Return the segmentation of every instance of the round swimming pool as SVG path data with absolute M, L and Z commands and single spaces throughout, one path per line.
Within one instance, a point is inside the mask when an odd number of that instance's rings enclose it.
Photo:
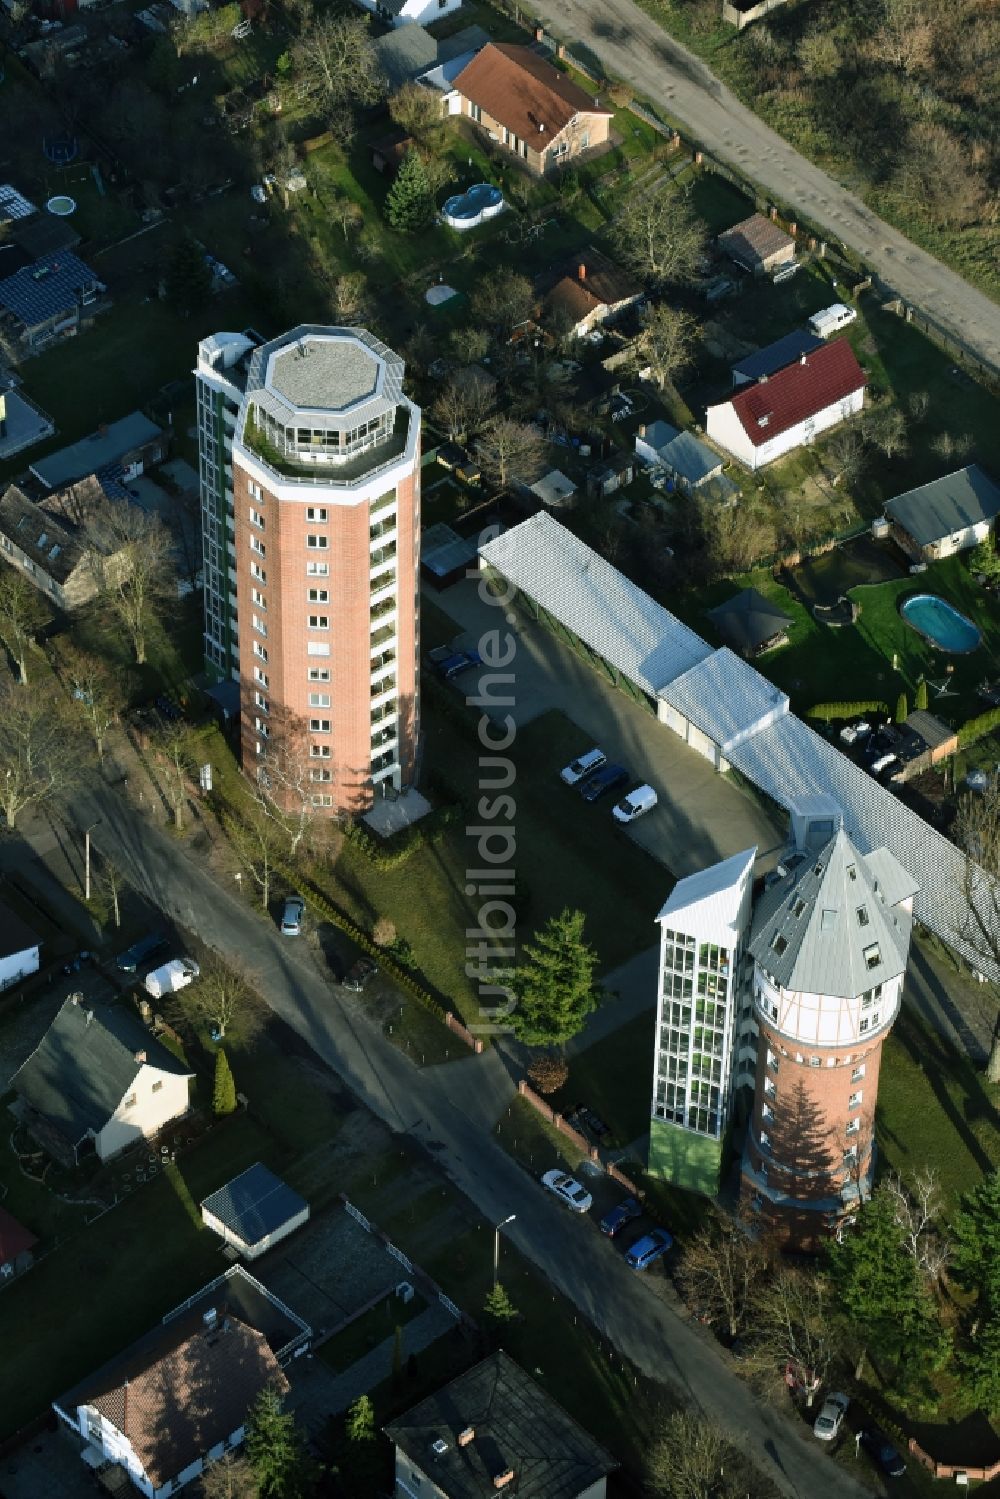
M 474 227 L 501 212 L 505 205 L 501 191 L 495 185 L 483 183 L 472 186 L 463 193 L 450 197 L 445 203 L 441 211 L 444 222 L 454 229 L 463 230 Z
M 938 595 L 922 593 L 910 597 L 901 604 L 900 613 L 907 623 L 939 649 L 952 654 L 965 654 L 974 651 L 981 643 L 981 633 L 974 623 Z

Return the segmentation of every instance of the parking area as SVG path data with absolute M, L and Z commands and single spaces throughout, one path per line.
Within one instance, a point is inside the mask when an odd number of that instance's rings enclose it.
M 630 786 L 645 781 L 658 793 L 658 807 L 631 826 L 627 834 L 680 878 L 756 844 L 759 869 L 765 871 L 776 862 L 785 843 L 786 827 L 730 781 L 716 773 L 712 765 L 545 628 L 520 612 L 506 614 L 480 598 L 477 583 L 468 580 L 434 595 L 434 603 L 456 622 L 455 651 L 473 650 L 486 632 L 510 630 L 517 638 L 517 652 L 505 671 L 514 673 L 514 681 L 492 691 L 514 701 L 496 707 L 501 716 L 508 711 L 519 728 L 551 709 L 558 709 L 580 726 L 579 754 L 598 744 L 610 758 L 628 768 Z M 553 791 L 576 811 L 577 793 L 558 784 L 562 763 L 552 765 Z M 494 674 L 469 671 L 458 679 L 462 692 L 475 699 L 480 680 Z M 597 805 L 609 819 L 616 795 Z

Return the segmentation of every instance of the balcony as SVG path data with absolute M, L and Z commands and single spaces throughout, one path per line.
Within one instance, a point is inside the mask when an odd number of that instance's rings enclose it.
M 396 679 L 394 674 L 389 676 L 381 678 L 377 681 L 372 683 L 370 694 L 373 699 L 380 698 L 396 691 Z
M 386 650 L 379 655 L 372 658 L 370 665 L 370 669 L 372 677 L 393 664 L 397 658 L 396 650 Z
M 389 544 L 371 552 L 370 559 L 370 569 L 371 573 L 393 561 L 397 554 L 397 547 L 395 541 Z
M 396 624 L 387 624 L 380 626 L 372 631 L 370 639 L 370 649 L 374 651 L 380 647 L 391 648 L 395 648 L 396 642 Z
M 396 606 L 395 596 L 396 580 L 395 571 L 393 569 L 371 580 L 370 585 L 370 590 L 372 610 L 372 617 L 376 617 L 374 611 L 376 604 L 384 599 L 390 600 L 393 610 Z
M 385 703 L 371 710 L 370 719 L 372 725 L 380 725 L 396 718 L 398 714 L 397 706 L 394 700 Z
M 243 444 L 257 459 L 281 479 L 317 487 L 347 488 L 362 478 L 368 479 L 393 466 L 406 452 L 409 436 L 410 415 L 406 407 L 398 407 L 392 430 L 360 451 L 342 458 L 336 451 L 292 447 L 283 451 L 254 419 L 256 407 L 247 414 L 240 437 Z M 313 456 L 311 460 L 305 455 L 311 452 Z
M 370 540 L 373 544 L 381 539 L 395 535 L 397 528 L 397 522 L 395 514 L 386 519 L 370 526 Z

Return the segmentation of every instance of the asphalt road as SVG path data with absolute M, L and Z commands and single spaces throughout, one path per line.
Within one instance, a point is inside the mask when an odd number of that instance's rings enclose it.
M 581 4 L 579 0 L 535 0 L 532 11 L 562 43 L 581 42 L 598 57 L 610 76 L 621 78 L 688 128 L 711 154 L 733 167 L 825 231 L 831 242 L 841 241 L 864 258 L 865 262 L 894 293 L 933 317 L 991 365 L 1000 369 L 1000 306 L 883 221 L 857 197 L 803 157 L 740 102 L 701 61 L 674 40 L 630 0 L 602 0 L 601 5 Z
M 263 998 L 345 1082 L 355 1096 L 396 1131 L 406 1132 L 419 1141 L 490 1222 L 499 1222 L 513 1212 L 517 1219 L 505 1232 L 621 1353 L 650 1375 L 675 1385 L 684 1398 L 713 1415 L 771 1472 L 786 1494 L 808 1499 L 820 1492 L 828 1499 L 860 1499 L 871 1492 L 844 1472 L 780 1411 L 759 1403 L 733 1372 L 709 1333 L 685 1320 L 628 1269 L 591 1221 L 571 1217 L 494 1142 L 492 1129 L 515 1089 L 496 1051 L 438 1068 L 419 1069 L 343 1002 L 337 989 L 319 975 L 306 943 L 289 940 L 214 882 L 185 847 L 127 807 L 112 789 L 104 788 L 76 799 L 72 814 L 78 830 L 98 821 L 93 842 L 151 902 L 225 956 L 237 958 L 259 977 Z

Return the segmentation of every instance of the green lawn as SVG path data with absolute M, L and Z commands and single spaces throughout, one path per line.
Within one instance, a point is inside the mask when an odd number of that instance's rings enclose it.
M 655 994 L 650 993 L 651 1008 L 570 1059 L 567 1084 L 547 1101 L 564 1110 L 581 1101 L 594 1110 L 609 1127 L 610 1135 L 604 1143 L 610 1148 L 625 1148 L 645 1134 L 649 1126 L 649 1106 L 652 1084 L 655 1025 Z
M 387 1338 L 393 1337 L 396 1328 L 404 1326 L 423 1312 L 427 1306 L 422 1296 L 415 1294 L 408 1303 L 403 1303 L 393 1290 L 385 1299 L 351 1322 L 344 1330 L 322 1344 L 317 1350 L 318 1356 L 338 1372 L 347 1369 L 374 1349 Z
M 217 1237 L 201 1225 L 197 1204 L 210 1192 L 257 1160 L 274 1161 L 274 1148 L 265 1132 L 250 1118 L 240 1114 L 229 1121 L 97 1222 L 68 1235 L 14 1288 L 0 1299 L 0 1344 L 19 1353 L 15 1364 L 8 1362 L 0 1418 L 0 1436 L 10 1435 L 43 1410 L 49 1401 L 143 1333 L 170 1309 L 224 1269 Z M 8 1200 L 15 1212 L 27 1210 L 14 1191 Z M 36 1219 L 26 1211 L 27 1220 L 34 1228 Z M 3 1173 L 9 1176 L 5 1152 Z
M 929 1166 L 939 1173 L 947 1211 L 953 1208 L 961 1194 L 979 1181 L 984 1174 L 1000 1167 L 1000 1088 L 990 1087 L 967 1059 L 904 1007 L 884 1048 L 876 1121 L 882 1168 L 906 1174 Z

